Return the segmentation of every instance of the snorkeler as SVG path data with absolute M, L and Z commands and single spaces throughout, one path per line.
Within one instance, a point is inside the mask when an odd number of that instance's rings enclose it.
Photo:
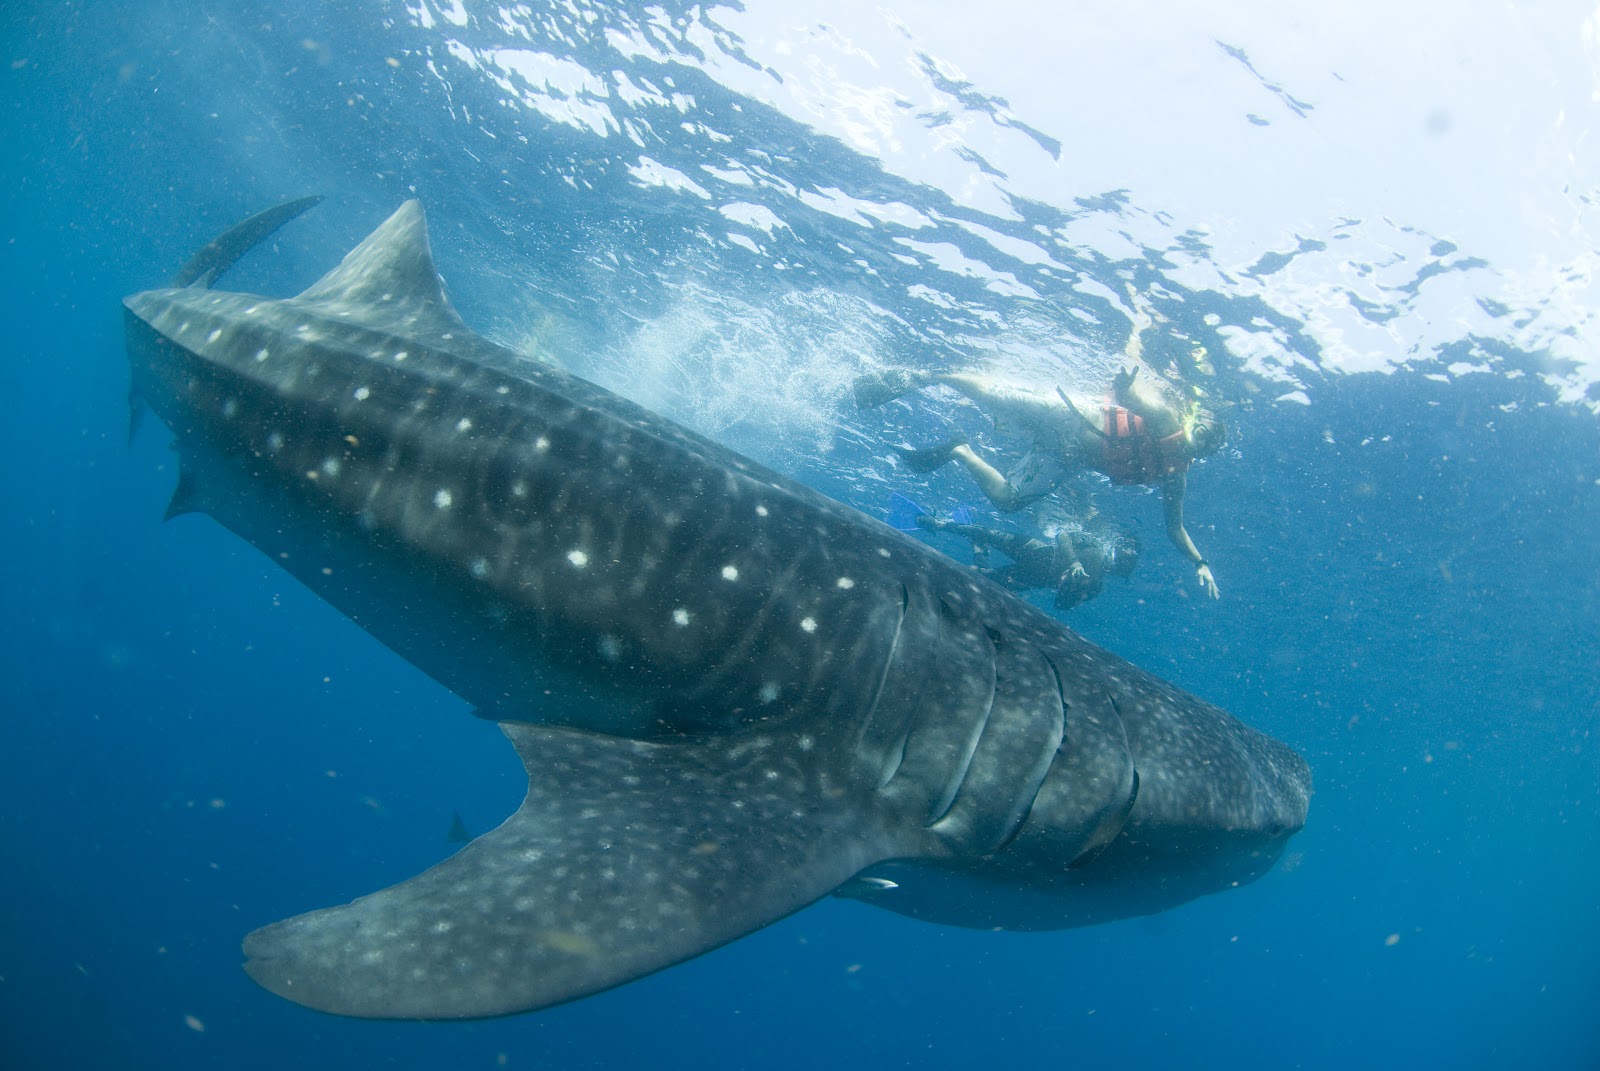
M 1062 524 L 1052 534 L 1045 532 L 1036 535 L 939 518 L 923 512 L 914 519 L 920 528 L 962 536 L 973 544 L 974 566 L 983 574 L 1015 592 L 1037 589 L 1054 589 L 1054 607 L 1065 611 L 1099 595 L 1107 574 L 1126 577 L 1137 567 L 1139 548 L 1137 537 L 1113 529 L 1095 516 L 1077 526 Z M 996 549 L 1012 560 L 1010 565 L 991 567 L 991 551 Z
M 1097 398 L 1056 389 L 1053 395 L 1003 383 L 979 374 L 925 372 L 896 368 L 855 380 L 855 397 L 860 408 L 872 408 L 929 385 L 945 384 L 973 401 L 989 415 L 998 429 L 1016 433 L 1030 441 L 1030 450 L 1005 473 L 978 454 L 962 435 L 928 449 L 895 448 L 913 471 L 926 474 L 951 460 L 961 463 L 996 508 L 1015 512 L 1039 500 L 1073 474 L 1084 471 L 1102 472 L 1115 483 L 1160 486 L 1169 540 L 1195 565 L 1198 582 L 1213 599 L 1220 594 L 1208 563 L 1185 529 L 1184 508 L 1189 463 L 1218 451 L 1226 440 L 1226 428 L 1220 419 L 1194 401 L 1186 401 L 1171 384 L 1153 377 L 1139 378 L 1136 365 L 1117 374 L 1107 397 Z M 1140 315 L 1125 353 L 1136 358 L 1147 318 Z

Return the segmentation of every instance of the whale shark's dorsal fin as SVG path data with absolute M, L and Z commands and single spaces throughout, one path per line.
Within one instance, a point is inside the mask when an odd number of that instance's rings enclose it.
M 469 330 L 446 298 L 430 250 L 424 213 L 419 200 L 408 201 L 345 257 L 340 264 L 292 301 L 321 306 L 338 317 L 412 337 L 441 336 Z

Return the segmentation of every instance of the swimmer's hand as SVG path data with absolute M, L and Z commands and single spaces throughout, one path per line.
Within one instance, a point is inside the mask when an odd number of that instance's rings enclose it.
M 1114 377 L 1112 386 L 1114 395 L 1119 398 L 1123 398 L 1132 385 L 1139 372 L 1139 365 L 1126 366 Z
M 1214 599 L 1220 598 L 1220 593 L 1208 564 L 1202 562 L 1197 568 L 1197 578 L 1200 584 L 1210 597 Z
M 1066 577 L 1072 579 L 1087 578 L 1087 572 L 1081 561 L 1073 561 L 1067 570 Z

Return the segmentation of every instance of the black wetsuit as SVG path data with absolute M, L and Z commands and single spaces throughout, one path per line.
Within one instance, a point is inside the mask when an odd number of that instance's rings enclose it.
M 979 571 L 1009 589 L 1018 592 L 1041 588 L 1055 590 L 1055 607 L 1065 610 L 1095 597 L 1103 588 L 1103 579 L 1112 564 L 1112 554 L 1102 539 L 1081 530 L 1062 530 L 1052 539 L 978 525 L 943 522 L 928 526 L 959 535 L 973 543 L 975 564 Z M 1002 551 L 1013 563 L 996 568 L 987 564 L 990 549 Z M 1084 575 L 1075 575 L 1072 571 L 1073 563 L 1082 564 Z

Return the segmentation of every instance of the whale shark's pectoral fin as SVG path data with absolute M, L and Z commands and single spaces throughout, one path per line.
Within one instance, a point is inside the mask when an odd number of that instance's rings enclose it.
M 631 980 L 742 936 L 825 895 L 865 866 L 891 855 L 889 838 L 864 792 L 849 791 L 823 748 L 795 731 L 757 731 L 668 743 L 640 741 L 510 722 L 503 726 L 529 771 L 528 796 L 512 818 L 422 875 L 343 906 L 315 911 L 261 928 L 245 938 L 246 969 L 257 982 L 280 996 L 326 1012 L 374 1018 L 469 1018 L 514 1013 L 566 1001 Z

